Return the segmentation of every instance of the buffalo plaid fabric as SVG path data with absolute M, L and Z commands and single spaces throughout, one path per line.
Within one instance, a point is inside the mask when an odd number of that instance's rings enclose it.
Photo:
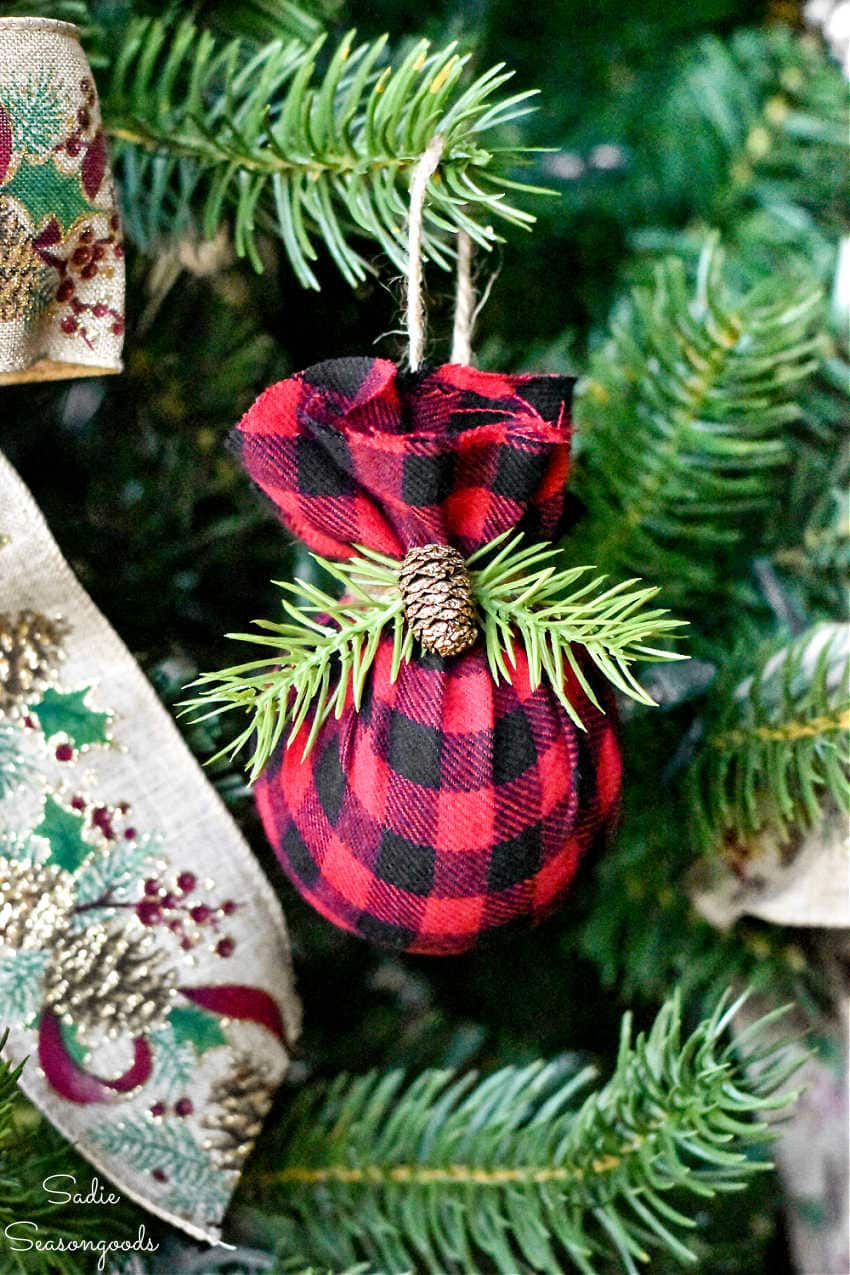
M 340 719 L 326 721 L 309 756 L 301 760 L 309 720 L 289 749 L 279 748 L 255 787 L 258 810 L 283 866 L 305 898 L 333 922 L 385 947 L 421 953 L 448 954 L 468 950 L 489 931 L 540 920 L 562 899 L 584 854 L 609 827 L 619 798 L 620 760 L 613 717 L 597 710 L 570 673 L 566 689 L 587 730 L 577 730 L 546 684 L 533 691 L 521 649 L 511 683 L 494 683 L 481 643 L 455 659 L 419 654 L 390 682 L 392 642 L 387 637 L 380 645 L 360 712 L 348 703 Z M 467 554 L 514 525 L 541 539 L 556 536 L 565 521 L 571 381 L 560 377 L 500 376 L 453 365 L 407 378 L 385 360 L 351 359 L 321 364 L 267 390 L 236 428 L 244 466 L 294 530 L 316 551 L 347 558 L 358 543 L 401 558 L 412 544 L 451 543 Z
M 325 362 L 267 389 L 239 424 L 235 435 L 245 469 L 277 507 L 284 522 L 316 552 L 335 558 L 347 558 L 358 544 L 400 558 L 414 545 L 450 542 L 466 555 L 515 525 L 535 539 L 554 539 L 564 520 L 571 429 L 569 414 L 573 379 L 555 376 L 505 376 L 452 365 L 422 374 L 403 375 L 387 360 L 352 358 Z

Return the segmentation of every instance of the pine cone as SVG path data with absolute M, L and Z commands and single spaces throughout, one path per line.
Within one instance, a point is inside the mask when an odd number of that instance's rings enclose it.
M 203 1125 L 215 1135 L 206 1141 L 205 1148 L 211 1151 L 218 1168 L 226 1172 L 236 1172 L 240 1170 L 262 1128 L 263 1121 L 272 1103 L 273 1087 L 269 1085 L 266 1072 L 244 1054 L 235 1059 L 234 1068 L 212 1086 L 210 1098 L 214 1109 L 204 1117 Z
M 63 656 L 62 644 L 68 632 L 68 626 L 61 620 L 52 620 L 42 614 L 27 609 L 16 614 L 0 613 L 0 713 L 5 713 L 12 717 L 23 715 L 28 705 L 38 698 L 49 682 Z
M 57 865 L 41 865 L 25 860 L 1 858 L 0 863 L 0 944 L 16 949 L 35 950 L 47 947 L 57 930 L 64 929 L 74 903 L 73 883 L 70 874 Z
M 414 634 L 426 649 L 445 657 L 460 654 L 475 643 L 477 636 L 475 610 L 469 575 L 461 554 L 450 545 L 430 544 L 412 548 L 406 554 L 399 573 L 399 582 L 406 618 Z
M 43 269 L 43 264 L 33 245 L 33 240 L 8 199 L 3 197 L 0 201 L 0 321 L 7 322 L 26 317 L 33 307 L 39 292 L 39 284 Z
M 80 932 L 65 932 L 55 945 L 45 976 L 44 1003 L 58 1015 L 75 1024 L 83 1034 L 101 1027 L 111 1037 L 127 1034 L 137 1036 L 163 1024 L 175 996 L 176 975 L 173 969 L 161 967 L 165 955 L 157 949 L 152 935 L 130 933 L 96 924 Z

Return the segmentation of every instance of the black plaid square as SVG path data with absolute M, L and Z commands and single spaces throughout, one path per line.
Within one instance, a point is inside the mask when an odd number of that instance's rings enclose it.
M 442 734 L 436 728 L 416 722 L 394 709 L 390 717 L 389 762 L 391 769 L 420 786 L 427 788 L 438 788 L 441 783 L 440 757 L 442 744 Z
M 375 870 L 380 879 L 416 895 L 428 895 L 433 885 L 436 852 L 433 847 L 418 844 L 390 831 L 384 831 Z

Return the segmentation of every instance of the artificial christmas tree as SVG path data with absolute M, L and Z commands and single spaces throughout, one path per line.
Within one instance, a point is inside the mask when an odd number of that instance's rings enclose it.
M 9 9 L 78 21 L 101 99 L 126 231 L 131 298 L 126 379 L 4 389 L 2 435 L 76 569 L 172 705 L 192 678 L 229 660 L 221 635 L 279 607 L 281 595 L 302 618 L 346 616 L 348 581 L 286 541 L 224 445 L 226 433 L 264 387 L 326 357 L 360 354 L 382 332 L 379 355 L 401 363 L 399 274 L 410 275 L 407 228 L 412 174 L 431 151 L 421 216 L 433 355 L 452 324 L 454 246 L 471 237 L 482 309 L 473 359 L 481 368 L 578 374 L 568 528 L 552 578 L 593 562 L 612 588 L 640 576 L 686 621 L 688 661 L 634 667 L 646 703 L 618 696 L 624 783 L 620 826 L 607 853 L 585 863 L 556 919 L 481 953 L 432 962 L 371 948 L 326 926 L 273 874 L 290 913 L 307 1014 L 302 1054 L 260 1137 L 227 1221 L 234 1269 L 413 1271 L 474 1275 L 679 1269 L 688 1249 L 705 1275 L 846 1274 L 827 1190 L 844 1149 L 813 1140 L 842 1130 L 822 1113 L 847 1085 L 839 1023 L 844 994 L 822 891 L 809 909 L 793 872 L 842 852 L 831 831 L 846 803 L 846 657 L 833 642 L 829 663 L 804 655 L 822 627 L 844 620 L 850 540 L 846 519 L 847 235 L 846 86 L 828 48 L 791 5 L 588 6 L 566 0 L 522 12 L 503 0 L 472 6 L 214 0 L 180 21 L 133 0 L 33 0 Z M 717 999 L 728 984 L 756 986 L 758 1008 L 795 1001 L 793 1030 L 816 1049 L 816 1090 L 776 1156 L 783 1178 L 766 1172 L 758 1116 L 790 1083 L 757 1059 L 783 1032 L 780 1019 L 742 1036 L 754 1002 L 737 1014 L 738 1055 Z M 158 1036 L 156 1160 L 141 1120 L 109 1136 L 187 1193 L 197 1167 L 181 1134 L 186 1041 Z M 5 1133 L 3 1224 L 33 1207 L 46 1146 L 58 1171 L 82 1172 L 71 1151 L 19 1103 L 14 1134 Z M 185 735 L 218 783 L 271 874 L 277 873 L 228 752 L 244 725 L 217 711 Z M 0 792 L 20 801 L 43 724 L 0 731 Z M 0 995 L 32 1017 L 33 951 L 0 972 Z M 161 1229 L 162 1251 L 139 1259 L 152 1274 L 197 1266 L 198 1256 Z M 91 1233 L 81 1208 L 40 1214 L 44 1234 Z M 731 871 L 733 904 L 701 915 L 708 892 Z M 583 1103 L 578 1088 L 584 1059 L 600 1063 L 607 1076 Z M 101 1211 L 98 1233 L 132 1235 L 139 1219 Z M 167 922 L 170 880 L 135 901 Z M 0 1120 L 13 1117 L 14 1076 L 0 1075 Z M 648 1034 L 617 1038 L 628 1005 Z M 27 855 L 25 841 L 0 829 L 3 853 Z M 37 1253 L 14 1253 L 23 1270 L 45 1269 Z M 534 84 L 546 109 L 522 120 Z M 779 666 L 799 669 L 787 683 L 770 676 Z

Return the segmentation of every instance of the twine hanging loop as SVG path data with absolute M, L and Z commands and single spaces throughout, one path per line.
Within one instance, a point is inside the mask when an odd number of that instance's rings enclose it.
M 406 294 L 406 317 L 409 349 L 408 360 L 410 369 L 416 372 L 423 362 L 426 334 L 426 318 L 422 292 L 422 277 L 423 271 L 422 250 L 423 214 L 428 182 L 437 170 L 443 153 L 444 139 L 440 134 L 435 134 L 415 167 L 411 178 L 408 229 L 408 272 Z

